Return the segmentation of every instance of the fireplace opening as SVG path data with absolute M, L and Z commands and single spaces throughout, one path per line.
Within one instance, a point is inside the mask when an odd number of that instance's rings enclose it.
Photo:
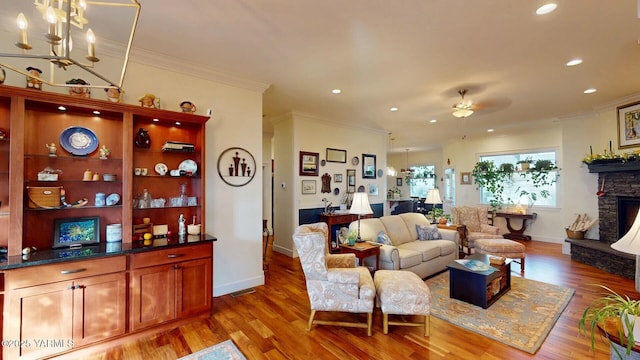
M 637 214 L 640 207 L 640 197 L 618 197 L 617 215 L 618 233 L 617 239 L 619 239 L 627 233 L 635 220 Z

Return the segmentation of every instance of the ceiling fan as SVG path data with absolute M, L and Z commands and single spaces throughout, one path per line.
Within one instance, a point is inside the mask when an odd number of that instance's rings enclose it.
M 468 90 L 466 89 L 461 89 L 457 91 L 461 96 L 461 101 L 453 105 L 453 111 L 452 115 L 459 118 L 465 118 L 471 116 L 474 112 L 473 108 L 472 110 L 473 105 L 472 101 L 463 99 Z

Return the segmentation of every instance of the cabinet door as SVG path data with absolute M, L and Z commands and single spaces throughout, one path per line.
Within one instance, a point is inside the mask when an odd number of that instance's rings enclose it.
M 7 293 L 8 306 L 5 313 L 5 325 L 3 337 L 7 341 L 4 347 L 4 358 L 8 359 L 29 358 L 37 358 L 44 357 L 68 350 L 73 346 L 72 321 L 73 291 L 71 282 L 60 282 L 15 290 Z
M 131 282 L 130 317 L 130 326 L 131 330 L 138 330 L 150 326 L 174 319 L 175 315 L 175 272 L 173 263 L 168 265 L 157 266 L 131 271 Z
M 177 314 L 178 318 L 186 317 L 210 310 L 212 293 L 211 291 L 212 283 L 212 263 L 211 258 L 201 259 L 183 262 L 177 264 L 176 280 L 177 290 Z
M 126 307 L 126 274 L 122 273 L 112 274 L 81 279 L 75 282 L 73 316 L 74 345 L 78 346 L 120 335 L 125 333 Z

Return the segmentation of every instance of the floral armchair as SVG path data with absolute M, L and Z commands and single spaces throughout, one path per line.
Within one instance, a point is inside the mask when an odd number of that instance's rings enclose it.
M 471 249 L 475 247 L 475 240 L 480 239 L 488 239 L 503 238 L 498 227 L 489 225 L 488 221 L 489 217 L 489 212 L 488 207 L 479 207 L 463 206 L 451 208 L 453 224 L 466 225 L 466 240 L 462 246 L 467 248 L 467 253 L 471 254 Z
M 329 254 L 327 250 L 328 244 L 326 236 L 327 232 L 323 233 L 322 228 L 326 229 L 326 223 L 302 225 L 297 228 L 293 236 L 294 243 L 296 247 L 305 277 L 311 312 L 309 317 L 307 330 L 310 330 L 313 324 L 347 326 L 367 329 L 367 335 L 371 336 L 372 330 L 372 318 L 374 299 L 376 292 L 372 277 L 367 267 L 355 267 L 355 254 Z M 313 320 L 317 311 L 361 313 L 367 313 L 367 323 L 321 320 Z M 335 267 L 329 266 L 333 261 L 335 265 L 352 265 L 345 267 Z

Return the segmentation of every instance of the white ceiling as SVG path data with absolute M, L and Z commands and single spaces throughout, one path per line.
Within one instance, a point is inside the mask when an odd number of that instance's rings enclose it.
M 212 72 L 271 86 L 265 91 L 263 110 L 266 119 L 291 111 L 326 119 L 382 129 L 392 133 L 395 151 L 426 149 L 465 137 L 485 136 L 488 128 L 494 129 L 493 137 L 523 127 L 547 126 L 555 121 L 608 109 L 640 95 L 640 21 L 635 0 L 555 0 L 559 8 L 545 16 L 535 16 L 535 9 L 545 1 L 481 0 L 232 0 L 140 0 L 142 8 L 133 46 L 132 59 L 141 52 L 155 54 L 157 59 L 173 59 Z M 451 107 L 460 99 L 457 90 L 468 88 L 466 98 L 477 104 L 477 113 L 466 119 L 453 118 Z M 567 68 L 564 63 L 575 57 L 583 58 L 584 64 Z M 598 89 L 595 94 L 583 94 L 590 86 Z M 333 88 L 342 88 L 342 95 L 331 94 Z M 389 112 L 390 106 L 398 106 L 399 112 Z

